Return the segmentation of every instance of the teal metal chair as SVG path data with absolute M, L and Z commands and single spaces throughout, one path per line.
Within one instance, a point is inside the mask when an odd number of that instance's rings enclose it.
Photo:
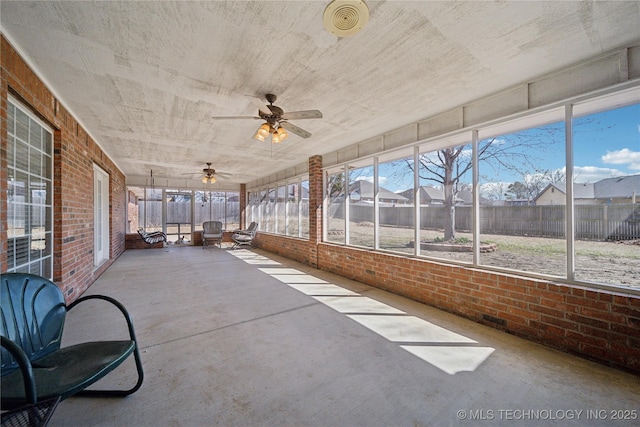
M 74 395 L 97 396 L 124 396 L 134 393 L 141 387 L 143 380 L 143 370 L 137 341 L 132 321 L 124 306 L 113 298 L 101 295 L 83 296 L 67 306 L 62 292 L 53 282 L 36 275 L 20 273 L 5 273 L 0 276 L 0 304 L 2 320 L 0 324 L 1 364 L 1 407 L 3 411 L 58 398 L 62 400 Z M 121 312 L 128 326 L 129 338 L 118 341 L 100 341 L 98 337 L 93 341 L 60 348 L 66 313 L 82 302 L 96 299 L 111 303 Z M 129 390 L 84 390 L 122 364 L 132 354 L 134 358 L 138 376 L 136 384 Z

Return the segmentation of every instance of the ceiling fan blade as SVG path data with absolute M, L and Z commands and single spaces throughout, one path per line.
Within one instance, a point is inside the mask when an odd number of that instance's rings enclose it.
M 282 115 L 282 119 L 286 120 L 307 119 L 321 118 L 323 117 L 322 113 L 318 110 L 304 110 L 306 111 L 301 111 L 287 112 Z
M 210 118 L 214 120 L 233 119 L 261 119 L 260 117 L 252 116 L 213 116 Z
M 267 115 L 272 115 L 272 111 L 268 107 L 261 99 L 250 95 L 246 95 L 247 98 L 263 113 Z
M 232 176 L 234 175 L 230 173 L 220 172 L 216 172 L 215 176 L 218 176 L 222 178 L 227 178 Z
M 283 121 L 279 123 L 283 128 L 303 138 L 308 138 L 312 135 L 309 132 L 299 127 L 288 122 Z

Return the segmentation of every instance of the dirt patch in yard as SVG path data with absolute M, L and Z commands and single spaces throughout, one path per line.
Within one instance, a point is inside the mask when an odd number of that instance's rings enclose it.
M 640 241 L 612 242 L 576 241 L 575 246 L 575 278 L 579 281 L 618 285 L 640 289 Z M 490 242 L 497 244 L 497 251 L 481 253 L 479 262 L 484 265 L 566 277 L 567 272 L 566 257 L 566 250 L 563 240 L 559 240 L 517 236 L 490 236 Z M 423 254 L 466 262 L 472 262 L 472 256 L 455 252 L 427 254 L 423 250 Z

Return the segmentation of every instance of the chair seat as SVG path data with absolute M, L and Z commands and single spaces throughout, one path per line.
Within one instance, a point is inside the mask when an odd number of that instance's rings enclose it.
M 136 345 L 134 341 L 104 341 L 102 342 L 89 342 L 62 348 L 33 362 L 33 371 L 38 401 L 53 398 L 59 396 L 64 399 L 79 392 L 100 379 L 115 368 L 134 351 Z M 16 369 L 1 378 L 1 390 L 3 405 L 3 409 L 10 409 L 25 403 L 23 379 L 20 370 Z

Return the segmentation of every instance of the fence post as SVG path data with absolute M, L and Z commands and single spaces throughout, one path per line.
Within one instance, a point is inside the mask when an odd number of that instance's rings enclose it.
M 538 216 L 537 214 L 538 220 L 538 236 L 544 236 L 546 231 L 544 220 L 543 211 L 540 206 L 534 206 L 534 207 L 538 212 Z
M 607 205 L 603 205 L 603 216 L 602 220 L 603 224 L 603 229 L 604 235 L 602 239 L 602 240 L 606 240 L 609 235 L 608 213 L 608 207 Z

